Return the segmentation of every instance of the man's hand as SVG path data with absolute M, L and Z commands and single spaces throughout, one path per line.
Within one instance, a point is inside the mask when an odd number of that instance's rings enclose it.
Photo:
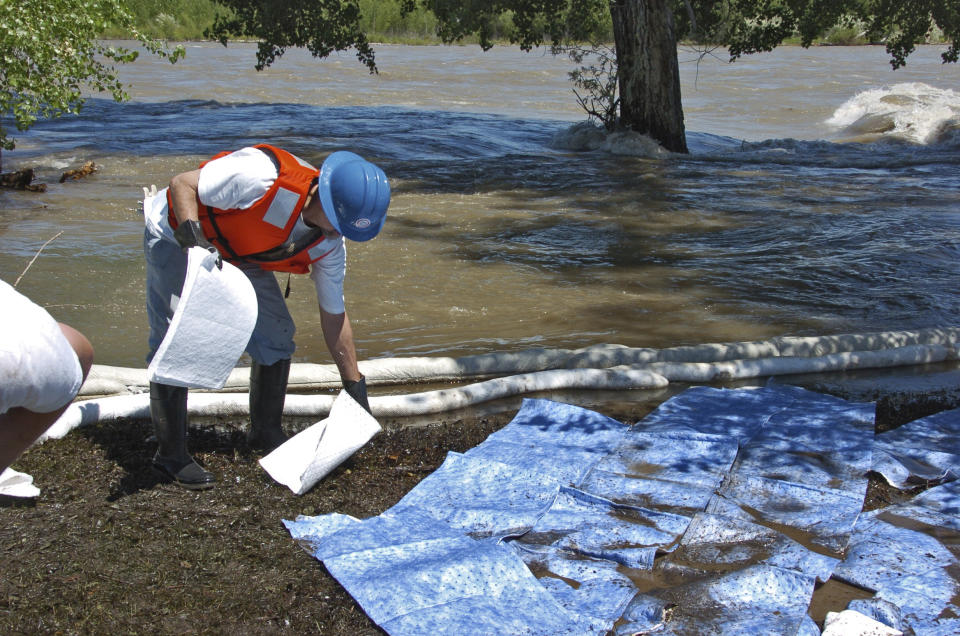
M 203 248 L 212 253 L 217 255 L 217 267 L 222 270 L 222 258 L 217 248 L 204 236 L 201 224 L 195 220 L 188 220 L 180 223 L 174 233 L 174 236 L 181 247 L 185 250 L 195 246 Z
M 344 381 L 344 388 L 351 397 L 364 408 L 367 412 L 372 414 L 371 411 L 368 400 L 365 377 L 361 376 L 360 380 L 354 381 Z

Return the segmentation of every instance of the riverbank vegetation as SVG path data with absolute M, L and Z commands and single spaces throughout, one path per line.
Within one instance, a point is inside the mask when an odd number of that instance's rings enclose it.
M 145 33 L 155 38 L 176 41 L 211 40 L 209 33 L 218 15 L 231 16 L 232 12 L 214 0 L 126 0 L 137 26 Z M 414 44 L 439 44 L 441 40 L 437 33 L 438 21 L 432 13 L 419 6 L 406 15 L 402 13 L 400 0 L 358 0 L 360 30 L 368 35 L 370 41 L 385 43 Z M 509 17 L 505 17 L 497 24 L 498 40 L 507 41 L 513 26 Z M 105 38 L 127 38 L 122 29 L 111 27 L 102 33 Z M 250 34 L 235 34 L 241 39 Z
M 214 0 L 126 0 L 137 27 L 144 34 L 154 38 L 175 41 L 186 41 L 210 39 L 209 33 L 218 13 L 229 15 L 229 10 Z M 439 22 L 434 14 L 419 5 L 405 15 L 401 9 L 401 0 L 358 0 L 360 29 L 370 42 L 405 44 L 440 44 L 442 40 L 438 33 Z M 815 45 L 858 45 L 881 44 L 886 40 L 886 34 L 871 34 L 865 19 L 845 19 L 819 33 L 814 39 Z M 488 24 L 492 41 L 505 43 L 516 40 L 517 28 L 509 11 L 489 19 Z M 923 40 L 928 44 L 941 44 L 947 41 L 942 31 L 934 24 Z M 103 31 L 104 38 L 124 38 L 129 36 L 122 27 L 110 26 Z M 608 20 L 598 35 L 601 41 L 613 42 L 612 26 Z M 801 44 L 799 33 L 786 38 L 785 44 Z M 462 39 L 463 43 L 478 43 L 479 37 L 472 35 Z

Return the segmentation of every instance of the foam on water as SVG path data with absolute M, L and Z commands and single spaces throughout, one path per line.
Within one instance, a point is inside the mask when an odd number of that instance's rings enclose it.
M 669 155 L 669 151 L 665 150 L 657 141 L 646 135 L 630 131 L 607 131 L 601 126 L 589 121 L 585 121 L 573 125 L 555 134 L 551 141 L 551 146 L 556 149 L 576 151 L 591 151 L 598 150 L 614 155 L 654 158 Z
M 867 141 L 885 138 L 901 139 L 915 143 L 928 145 L 954 138 L 960 126 L 960 93 L 953 90 L 936 88 L 923 83 L 904 83 L 863 91 L 848 100 L 836 110 L 826 123 L 838 131 L 839 136 L 852 138 L 858 141 Z

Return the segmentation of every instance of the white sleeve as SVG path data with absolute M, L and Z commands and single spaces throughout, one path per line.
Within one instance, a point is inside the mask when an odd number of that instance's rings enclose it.
M 201 168 L 198 185 L 198 196 L 202 204 L 222 209 L 246 209 L 260 199 L 273 184 L 278 175 L 276 167 L 265 153 L 255 148 L 247 147 L 210 162 Z
M 322 258 L 311 265 L 310 276 L 315 285 L 319 305 L 324 311 L 334 314 L 341 314 L 345 312 L 345 307 L 343 289 L 346 265 L 346 251 L 344 238 L 340 238 L 339 244 Z
M 0 414 L 18 406 L 39 413 L 52 412 L 70 402 L 78 392 L 83 381 L 82 370 L 76 354 L 54 318 L 48 312 L 0 280 L 0 306 L 4 307 L 0 315 Z

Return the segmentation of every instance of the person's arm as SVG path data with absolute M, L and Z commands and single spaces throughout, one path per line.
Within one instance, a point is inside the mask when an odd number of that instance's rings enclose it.
M 173 213 L 178 222 L 174 235 L 177 241 L 183 249 L 199 246 L 217 255 L 217 267 L 222 269 L 222 259 L 217 248 L 205 237 L 199 219 L 198 187 L 200 174 L 200 169 L 175 175 L 171 180 L 169 187 L 173 209 Z
M 333 248 L 322 258 L 311 265 L 310 276 L 315 285 L 321 317 L 321 326 L 327 347 L 339 371 L 344 389 L 370 413 L 364 376 L 359 372 L 351 324 L 344 305 L 343 292 L 346 264 L 346 254 L 344 240 L 341 236 Z
M 359 371 L 353 338 L 352 330 L 347 313 L 333 314 L 325 311 L 321 308 L 321 325 L 327 347 L 339 371 L 341 378 L 344 382 L 354 382 L 359 380 L 363 377 Z
M 173 212 L 179 224 L 188 221 L 199 221 L 198 189 L 200 170 L 196 169 L 176 175 L 171 180 L 169 187 L 173 208 Z
M 370 413 L 370 409 L 366 391 L 365 377 L 359 371 L 352 331 L 349 319 L 346 313 L 334 314 L 320 308 L 321 320 L 321 326 L 327 347 L 339 371 L 344 388 L 349 394 Z

